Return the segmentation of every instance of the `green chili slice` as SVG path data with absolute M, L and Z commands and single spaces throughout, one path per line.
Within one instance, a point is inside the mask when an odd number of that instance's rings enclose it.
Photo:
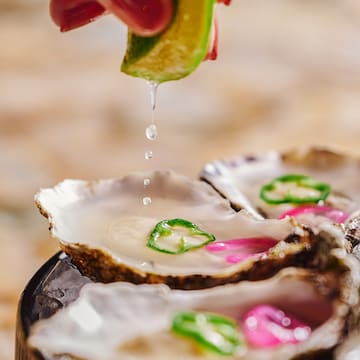
M 215 235 L 202 231 L 198 226 L 187 220 L 176 218 L 175 219 L 165 220 L 158 223 L 152 231 L 147 242 L 147 246 L 153 249 L 164 253 L 173 254 L 182 254 L 192 249 L 199 248 L 215 240 Z
M 327 198 L 330 194 L 331 188 L 329 184 L 320 182 L 306 175 L 288 174 L 289 175 L 284 175 L 277 178 L 262 187 L 260 191 L 260 198 L 269 204 L 278 204 L 291 203 L 295 204 L 312 203 L 316 203 Z M 286 188 L 285 192 L 282 188 Z M 276 196 L 277 193 L 281 195 Z M 301 193 L 298 196 L 297 193 Z
M 239 333 L 236 323 L 232 320 L 223 316 L 215 314 L 198 312 L 181 312 L 176 314 L 172 323 L 172 331 L 179 335 L 186 337 L 195 341 L 199 345 L 205 349 L 222 355 L 234 355 L 241 344 Z

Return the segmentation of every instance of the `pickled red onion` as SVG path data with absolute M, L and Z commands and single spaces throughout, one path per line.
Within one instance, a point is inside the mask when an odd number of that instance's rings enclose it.
M 264 348 L 268 348 L 283 344 L 295 344 L 305 340 L 311 335 L 311 328 L 293 316 L 279 309 L 269 305 L 258 305 L 245 314 L 242 320 L 242 327 L 247 340 L 252 346 Z
M 265 238 L 247 238 L 235 239 L 223 241 L 219 241 L 211 243 L 206 246 L 207 251 L 214 253 L 225 253 L 225 259 L 228 263 L 233 264 L 240 262 L 252 257 L 261 258 L 272 247 L 276 245 L 279 242 L 275 239 L 263 237 Z
M 287 216 L 296 217 L 300 215 L 314 213 L 312 214 L 317 214 L 325 216 L 331 220 L 337 223 L 344 223 L 349 216 L 349 214 L 339 209 L 321 205 L 301 205 L 303 206 L 296 207 L 282 214 L 278 219 L 282 219 Z

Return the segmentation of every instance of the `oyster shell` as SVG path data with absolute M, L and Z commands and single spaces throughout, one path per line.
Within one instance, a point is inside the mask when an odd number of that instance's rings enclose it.
M 106 180 L 94 182 L 67 180 L 51 189 L 43 189 L 36 197 L 36 202 L 42 214 L 48 218 L 52 235 L 58 239 L 61 248 L 72 257 L 73 262 L 87 275 L 97 281 L 109 282 L 123 280 L 138 283 L 165 283 L 174 288 L 193 289 L 204 288 L 245 279 L 257 280 L 269 277 L 285 266 L 302 266 L 314 260 L 317 247 L 311 245 L 317 241 L 312 233 L 304 229 L 291 219 L 258 221 L 241 212 L 236 213 L 222 197 L 207 184 L 167 171 L 158 171 L 153 173 L 139 173 L 130 175 L 119 180 Z M 223 240 L 254 237 L 270 237 L 275 240 L 276 245 L 268 249 L 262 258 L 252 257 L 238 264 L 232 265 L 216 254 L 210 252 L 205 248 L 196 249 L 180 255 L 171 255 L 156 251 L 145 245 L 151 231 L 158 222 L 169 218 L 184 218 L 198 225 L 204 230 L 215 235 L 218 240 Z M 146 188 L 146 192 L 153 200 L 151 206 L 144 206 L 141 201 L 144 195 L 143 178 L 151 178 L 151 185 Z
M 261 187 L 275 178 L 285 174 L 302 174 L 310 176 L 316 179 L 330 184 L 332 189 L 330 196 L 326 200 L 325 204 L 350 214 L 360 207 L 360 160 L 322 148 L 311 148 L 307 150 L 295 150 L 283 153 L 271 152 L 256 156 L 243 156 L 227 160 L 221 160 L 206 164 L 201 173 L 200 177 L 209 183 L 225 197 L 229 200 L 235 209 L 245 209 L 253 216 L 258 219 L 267 218 L 277 218 L 294 206 L 290 204 L 270 205 L 264 202 L 259 196 Z M 310 223 L 314 223 L 314 219 L 310 219 Z
M 357 330 L 347 339 L 346 340 L 336 351 L 335 356 L 334 355 L 335 360 L 355 360 L 360 359 L 360 334 Z
M 239 323 L 245 312 L 259 304 L 268 304 L 295 315 L 306 323 L 313 330 L 309 338 L 296 344 L 284 344 L 265 349 L 252 346 L 243 347 L 232 356 L 225 358 L 242 360 L 312 359 L 325 359 L 357 321 L 359 315 L 351 310 L 358 302 L 359 278 L 352 276 L 359 270 L 348 254 L 341 261 L 341 267 L 333 266 L 331 271 L 316 273 L 310 270 L 290 268 L 284 269 L 271 279 L 255 282 L 246 281 L 205 290 L 190 291 L 170 290 L 166 285 L 135 285 L 127 283 L 99 284 L 84 285 L 79 299 L 47 320 L 40 321 L 32 328 L 29 340 L 30 345 L 51 359 L 55 355 L 65 354 L 86 360 L 145 359 L 184 359 L 193 360 L 203 358 L 204 353 L 199 352 L 192 342 L 174 335 L 170 330 L 173 317 L 179 311 L 197 311 L 214 313 L 227 316 Z M 208 352 L 204 358 L 217 360 L 224 357 Z M 349 270 L 355 265 L 355 273 Z
M 350 242 L 354 248 L 358 246 L 360 243 L 360 211 L 356 211 L 348 220 L 345 227 L 345 235 L 346 239 Z

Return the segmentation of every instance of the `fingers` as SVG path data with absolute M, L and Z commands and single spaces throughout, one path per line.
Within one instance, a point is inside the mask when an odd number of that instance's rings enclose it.
M 168 26 L 172 19 L 174 11 L 174 0 L 98 0 L 107 10 L 122 20 L 129 28 L 133 33 L 143 36 L 153 36 L 161 32 Z
M 51 0 L 50 5 L 50 14 L 53 21 L 59 26 L 61 31 L 65 32 L 82 26 L 87 24 L 93 21 L 100 16 L 105 12 L 105 8 L 101 4 L 94 0 Z
M 61 31 L 68 31 L 86 25 L 105 13 L 106 11 L 112 13 L 123 21 L 129 27 L 132 32 L 142 36 L 153 36 L 161 32 L 168 26 L 172 19 L 174 11 L 174 0 L 51 0 L 50 5 L 50 14 L 54 22 L 60 27 Z M 230 4 L 231 0 L 216 0 L 226 5 Z
M 112 13 L 123 21 L 129 28 L 133 32 L 142 36 L 153 36 L 161 32 L 168 26 L 172 19 L 174 11 L 174 0 L 51 0 L 50 5 L 50 14 L 54 22 L 60 27 L 61 31 L 68 31 L 87 24 L 91 22 L 106 12 Z

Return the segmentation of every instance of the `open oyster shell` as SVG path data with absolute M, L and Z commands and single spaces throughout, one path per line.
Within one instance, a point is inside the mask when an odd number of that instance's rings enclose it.
M 222 197 L 207 184 L 168 171 L 159 171 L 152 173 L 137 173 L 118 180 L 106 180 L 94 182 L 67 180 L 51 189 L 43 189 L 35 198 L 40 210 L 49 220 L 52 235 L 58 240 L 62 249 L 71 256 L 74 263 L 87 275 L 97 281 L 107 282 L 124 280 L 136 283 L 167 283 L 171 288 L 194 289 L 205 288 L 245 279 L 258 280 L 271 276 L 285 266 L 303 266 L 311 264 L 315 259 L 319 248 L 315 243 L 337 247 L 333 240 L 318 240 L 311 232 L 303 228 L 291 219 L 258 221 L 241 212 L 237 214 Z M 236 265 L 230 265 L 221 257 L 210 252 L 205 248 L 195 249 L 179 255 L 165 254 L 146 247 L 147 239 L 151 231 L 158 222 L 170 218 L 184 218 L 196 224 L 205 231 L 214 234 L 218 240 L 268 236 L 277 241 L 276 245 L 270 248 L 262 258 L 250 258 Z M 149 207 L 142 204 L 142 199 L 145 193 L 152 198 L 152 203 Z M 151 185 L 144 190 L 143 178 L 151 178 Z
M 322 148 L 312 148 L 305 150 L 295 150 L 283 153 L 271 152 L 256 156 L 242 156 L 227 160 L 220 160 L 206 164 L 201 173 L 200 177 L 209 183 L 229 200 L 235 209 L 245 209 L 256 218 L 277 218 L 293 206 L 288 204 L 270 205 L 264 202 L 259 196 L 260 188 L 277 177 L 287 174 L 301 174 L 310 176 L 316 179 L 330 184 L 332 189 L 330 196 L 326 200 L 325 204 L 343 211 L 347 213 L 351 213 L 360 207 L 360 160 Z M 317 225 L 310 219 L 310 225 Z
M 203 358 L 217 360 L 225 358 L 212 353 L 200 353 L 193 343 L 183 338 L 176 336 L 170 331 L 172 318 L 176 312 L 187 310 L 216 313 L 230 317 L 240 324 L 240 320 L 244 313 L 258 304 L 267 304 L 293 314 L 304 321 L 312 330 L 310 337 L 305 341 L 294 344 L 282 344 L 270 349 L 258 348 L 251 345 L 242 348 L 232 356 L 227 356 L 226 359 L 250 360 L 323 359 L 330 358 L 333 350 L 358 321 L 358 313 L 353 311 L 358 302 L 359 279 L 355 275 L 359 270 L 348 254 L 339 262 L 333 266 L 331 271 L 315 273 L 310 270 L 290 268 L 284 269 L 271 279 L 255 282 L 244 281 L 236 284 L 217 287 L 212 289 L 192 291 L 171 290 L 164 285 L 135 285 L 127 283 L 99 284 L 85 285 L 81 292 L 79 299 L 47 320 L 40 321 L 32 328 L 29 340 L 30 345 L 39 350 L 50 359 L 55 355 L 67 354 L 84 360 L 147 359 L 181 359 L 194 360 Z

